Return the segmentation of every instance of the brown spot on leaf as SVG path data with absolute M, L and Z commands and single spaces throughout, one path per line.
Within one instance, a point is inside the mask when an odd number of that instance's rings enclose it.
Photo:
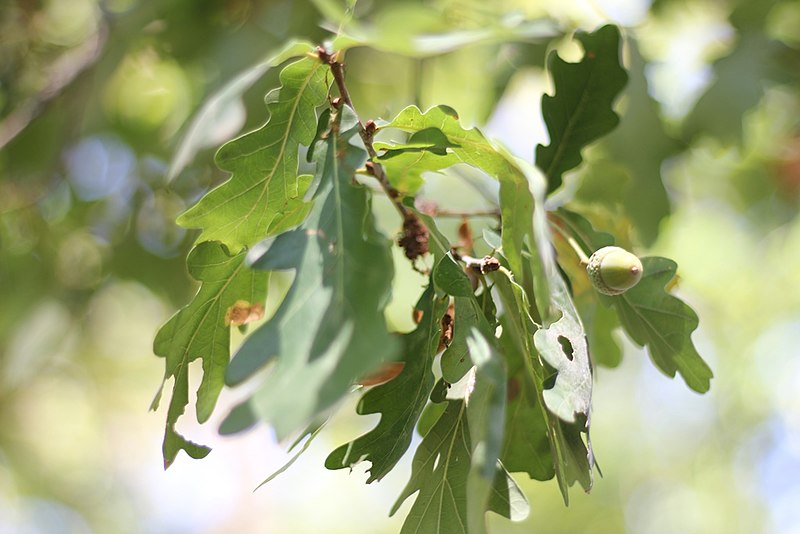
M 239 326 L 253 322 L 263 318 L 264 314 L 264 306 L 260 303 L 251 304 L 245 300 L 238 300 L 227 309 L 224 319 L 225 326 Z
M 412 318 L 415 324 L 419 324 L 421 321 L 424 315 L 423 311 L 416 308 L 413 308 L 412 313 Z
M 405 362 L 386 362 L 378 370 L 363 377 L 357 381 L 357 384 L 363 386 L 372 386 L 385 383 L 397 377 L 402 371 L 405 365 Z

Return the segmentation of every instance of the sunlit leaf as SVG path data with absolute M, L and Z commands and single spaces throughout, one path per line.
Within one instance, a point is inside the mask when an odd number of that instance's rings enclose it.
M 549 132 L 550 142 L 548 146 L 538 145 L 536 151 L 536 164 L 547 177 L 547 193 L 552 192 L 562 184 L 562 174 L 582 163 L 581 151 L 585 146 L 614 129 L 620 121 L 612 107 L 615 100 L 627 81 L 627 74 L 619 64 L 620 34 L 616 26 L 606 25 L 592 33 L 576 32 L 575 37 L 582 45 L 585 52 L 580 63 L 569 63 L 560 58 L 556 52 L 551 52 L 548 62 L 548 70 L 552 77 L 555 90 L 554 95 L 544 95 L 542 99 L 542 113 Z
M 464 163 L 479 169 L 499 181 L 502 222 L 502 239 L 505 254 L 515 271 L 522 271 L 522 248 L 525 236 L 530 234 L 532 202 L 527 179 L 514 158 L 503 149 L 489 141 L 477 128 L 465 129 L 461 126 L 456 111 L 446 106 L 436 106 L 423 113 L 416 106 L 410 106 L 402 111 L 383 128 L 396 128 L 417 135 L 413 143 L 385 143 L 381 146 L 384 151 L 380 159 L 382 163 L 388 163 L 387 172 L 390 176 L 394 167 L 415 164 L 420 171 L 438 171 L 459 163 Z
M 218 240 L 235 252 L 268 236 L 298 225 L 307 215 L 309 207 L 303 199 L 309 180 L 308 176 L 298 176 L 298 147 L 312 143 L 316 129 L 316 108 L 323 103 L 327 94 L 329 81 L 328 70 L 318 59 L 307 57 L 283 68 L 280 76 L 282 87 L 268 96 L 269 121 L 262 127 L 224 145 L 217 154 L 216 160 L 219 167 L 234 174 L 229 180 L 207 194 L 196 204 L 178 218 L 179 225 L 203 229 L 197 241 Z
M 168 173 L 168 181 L 177 176 L 200 150 L 220 143 L 225 139 L 218 139 L 220 123 L 226 124 L 230 115 L 243 114 L 241 98 L 242 94 L 271 69 L 293 57 L 299 56 L 315 49 L 311 43 L 299 41 L 291 41 L 279 51 L 267 55 L 266 59 L 248 68 L 230 80 L 207 99 L 193 119 L 173 156 Z M 242 124 L 237 124 L 236 129 L 240 128 Z
M 274 270 L 296 269 L 296 275 L 288 294 L 273 317 L 249 336 L 234 357 L 228 369 L 227 382 L 236 385 L 274 359 L 275 366 L 249 402 L 255 415 L 273 425 L 278 435 L 283 436 L 301 427 L 309 420 L 338 401 L 359 378 L 397 355 L 399 344 L 387 331 L 382 312 L 388 301 L 393 272 L 389 241 L 377 232 L 370 211 L 370 198 L 367 190 L 353 182 L 354 171 L 364 164 L 366 153 L 348 142 L 358 130 L 354 114 L 345 106 L 333 121 L 331 134 L 321 136 L 314 149 L 318 184 L 311 212 L 302 226 L 255 246 L 249 256 L 255 269 Z M 326 112 L 320 121 L 328 120 Z
M 245 253 L 230 255 L 224 246 L 216 242 L 202 242 L 194 248 L 187 260 L 190 274 L 202 283 L 199 291 L 190 303 L 174 315 L 159 331 L 154 342 L 154 353 L 166 358 L 165 380 L 174 377 L 175 383 L 167 419 L 167 434 L 164 446 L 165 464 L 171 464 L 180 447 L 190 453 L 191 443 L 182 444 L 173 427 L 188 403 L 188 378 L 187 369 L 190 362 L 202 357 L 203 367 L 203 378 L 197 393 L 196 409 L 198 422 L 205 422 L 211 414 L 224 383 L 226 369 L 230 358 L 230 323 L 226 324 L 226 312 L 240 300 L 262 306 L 266 297 L 268 273 L 248 269 L 244 263 Z M 159 403 L 156 397 L 154 408 Z M 196 449 L 193 456 L 200 453 Z

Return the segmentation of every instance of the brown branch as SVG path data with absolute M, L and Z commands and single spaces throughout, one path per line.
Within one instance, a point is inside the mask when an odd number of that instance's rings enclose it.
M 414 211 L 402 203 L 402 199 L 398 190 L 392 186 L 381 164 L 377 161 L 378 155 L 373 144 L 374 136 L 377 130 L 376 124 L 371 119 L 364 123 L 359 119 L 345 82 L 345 65 L 340 61 L 338 52 L 330 53 L 321 45 L 316 51 L 319 58 L 322 62 L 329 66 L 341 98 L 351 109 L 357 118 L 359 134 L 370 159 L 365 166 L 368 173 L 376 178 L 384 192 L 403 219 L 403 231 L 397 243 L 404 249 L 406 256 L 412 261 L 428 252 L 428 243 L 429 235 L 427 229 Z

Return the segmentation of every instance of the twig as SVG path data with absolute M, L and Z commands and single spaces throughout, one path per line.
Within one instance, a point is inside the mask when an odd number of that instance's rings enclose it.
M 478 273 L 483 274 L 500 270 L 501 269 L 501 265 L 498 259 L 488 255 L 481 258 L 476 258 L 466 255 L 462 255 L 454 250 L 450 250 L 453 258 L 464 263 L 466 267 Z
M 583 249 L 579 244 L 573 237 L 569 235 L 562 229 L 558 223 L 551 221 L 551 225 L 550 226 L 556 230 L 566 241 L 571 247 L 578 257 L 581 264 L 584 265 L 589 265 L 589 258 Z
M 366 149 L 370 159 L 365 166 L 368 173 L 377 179 L 383 190 L 403 219 L 403 231 L 397 243 L 404 249 L 406 257 L 412 261 L 428 252 L 428 241 L 429 237 L 427 229 L 414 211 L 403 204 L 399 191 L 391 185 L 383 168 L 377 160 L 378 155 L 372 142 L 377 129 L 375 122 L 371 120 L 363 123 L 358 116 L 346 85 L 344 64 L 340 61 L 338 52 L 330 53 L 321 45 L 316 51 L 319 59 L 330 67 L 335 82 L 342 100 L 351 108 L 357 119 L 359 134 Z

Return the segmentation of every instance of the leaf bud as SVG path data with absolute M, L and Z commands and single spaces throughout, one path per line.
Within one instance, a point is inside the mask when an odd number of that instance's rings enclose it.
M 639 282 L 643 274 L 643 266 L 638 257 L 622 248 L 614 246 L 606 246 L 595 251 L 589 259 L 587 270 L 592 284 L 597 291 L 603 294 L 612 296 L 621 294 L 633 287 Z

